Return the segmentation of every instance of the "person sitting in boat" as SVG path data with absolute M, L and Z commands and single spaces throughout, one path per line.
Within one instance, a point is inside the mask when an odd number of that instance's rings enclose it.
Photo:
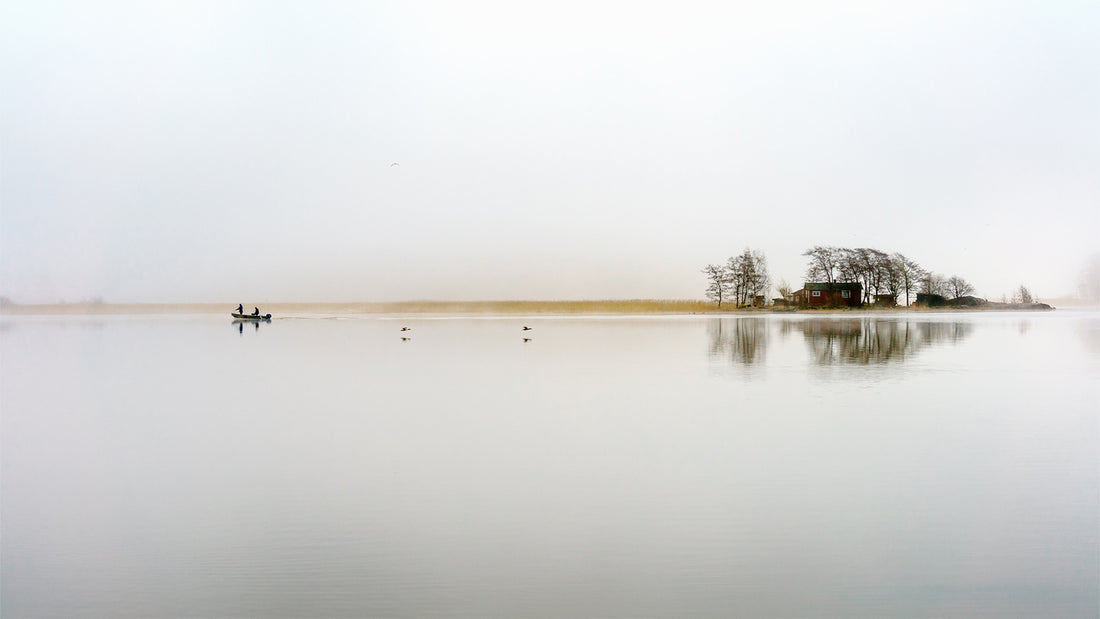
M 243 305 L 241 304 L 240 303 L 236 309 L 236 312 L 239 314 L 243 314 Z
M 260 312 L 257 307 L 254 307 L 254 310 L 252 314 L 253 316 L 257 316 L 261 313 Z

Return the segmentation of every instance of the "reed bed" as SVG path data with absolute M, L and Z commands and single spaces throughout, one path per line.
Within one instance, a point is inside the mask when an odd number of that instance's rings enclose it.
M 415 301 L 374 303 L 286 304 L 271 304 L 272 311 L 280 310 L 291 312 L 414 314 L 522 314 L 526 315 L 549 314 L 652 314 L 707 313 L 719 311 L 713 303 L 695 300 L 634 299 L 630 300 L 519 301 Z
M 635 299 L 631 300 L 517 301 L 433 301 L 312 303 L 247 303 L 246 313 L 254 306 L 259 305 L 263 313 L 284 314 L 293 313 L 372 314 L 626 314 L 654 314 L 705 313 L 730 311 L 728 307 L 718 308 L 712 303 L 696 300 Z M 32 305 L 10 304 L 0 310 L 4 314 L 38 314 L 43 315 L 205 313 L 229 313 L 235 309 L 236 302 L 219 304 L 153 304 L 73 303 Z

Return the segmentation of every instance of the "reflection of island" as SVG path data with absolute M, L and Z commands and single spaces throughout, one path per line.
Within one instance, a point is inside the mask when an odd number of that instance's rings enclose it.
M 864 318 L 848 320 L 809 320 L 798 323 L 816 363 L 823 365 L 844 364 L 876 364 L 904 360 L 927 346 L 942 342 L 956 343 L 967 336 L 973 328 L 971 324 L 959 322 L 912 322 Z
M 815 319 L 778 321 L 777 328 L 781 337 L 800 331 L 816 364 L 823 365 L 850 364 L 880 364 L 905 360 L 924 348 L 941 343 L 955 344 L 969 335 L 974 325 L 964 322 L 904 321 L 869 318 L 851 319 Z M 768 338 L 768 321 L 764 318 L 743 318 L 732 320 L 714 320 L 707 325 L 710 339 L 709 356 L 727 358 L 732 363 L 750 365 L 764 361 Z
M 710 348 L 709 353 L 712 358 L 727 357 L 731 363 L 737 363 L 749 365 L 763 361 L 767 337 L 767 324 L 764 318 L 753 317 L 728 320 L 713 320 L 708 323 L 708 331 L 710 338 Z

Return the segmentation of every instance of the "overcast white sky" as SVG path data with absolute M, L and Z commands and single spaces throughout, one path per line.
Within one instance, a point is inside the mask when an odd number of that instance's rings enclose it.
M 1079 269 L 1100 244 L 1100 2 L 469 2 L 40 2 L 4 0 L 0 20 L 0 293 L 23 303 L 104 297 L 107 301 L 232 302 L 451 299 L 702 298 L 705 283 L 700 268 L 751 247 L 767 253 L 773 278 L 800 284 L 811 245 L 866 246 L 905 253 L 929 269 L 970 279 L 980 295 L 996 298 L 1023 283 L 1047 298 L 1073 291 Z

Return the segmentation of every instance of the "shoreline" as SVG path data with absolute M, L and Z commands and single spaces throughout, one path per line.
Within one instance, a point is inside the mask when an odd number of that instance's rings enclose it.
M 388 302 L 298 303 L 265 303 L 261 311 L 277 315 L 299 314 L 461 315 L 702 315 L 817 314 L 871 313 L 886 314 L 1010 311 L 1052 311 L 1056 308 L 1040 304 L 992 304 L 979 307 L 931 307 L 900 306 L 896 307 L 824 308 L 767 307 L 763 308 L 718 308 L 711 302 L 688 300 L 640 300 L 563 301 L 422 301 Z M 11 304 L 0 307 L 0 315 L 115 315 L 138 314 L 230 314 L 235 305 L 214 303 L 184 304 L 145 303 L 65 303 L 61 304 Z

